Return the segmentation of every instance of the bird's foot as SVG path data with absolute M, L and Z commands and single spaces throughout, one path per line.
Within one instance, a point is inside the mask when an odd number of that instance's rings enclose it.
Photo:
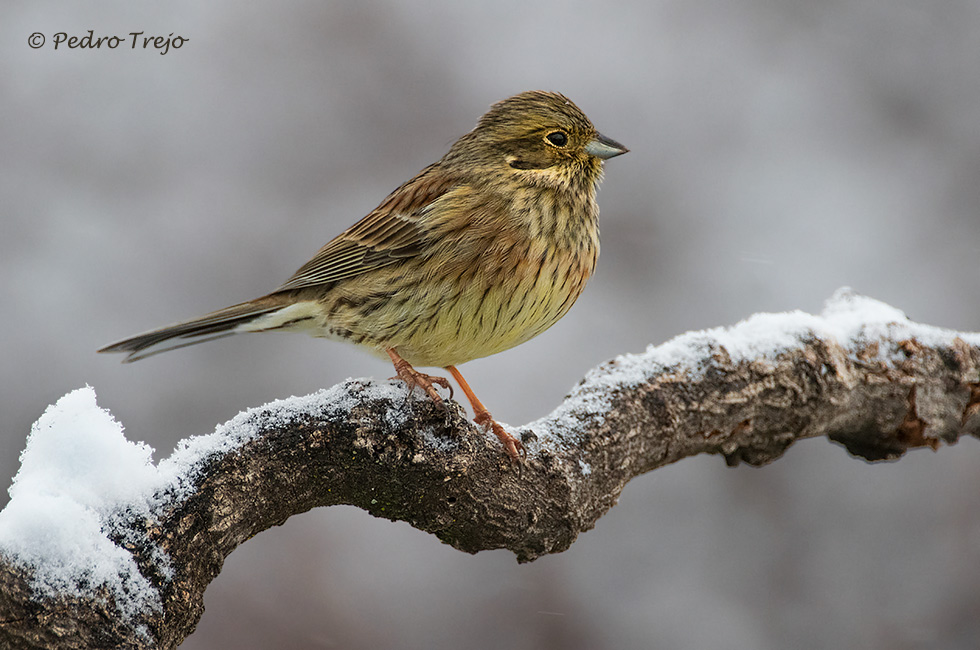
M 409 389 L 409 395 L 417 387 L 422 389 L 438 405 L 445 406 L 444 400 L 434 386 L 437 385 L 448 389 L 450 394 L 449 399 L 453 399 L 453 388 L 447 378 L 425 374 L 417 370 L 393 351 L 389 350 L 397 375 L 390 379 L 399 379 L 406 383 Z
M 490 427 L 493 432 L 504 447 L 507 454 L 515 463 L 521 463 L 526 456 L 526 451 L 524 446 L 521 441 L 509 433 L 497 422 L 492 417 L 488 411 L 484 410 L 477 413 L 474 421 L 478 426 L 485 427 Z

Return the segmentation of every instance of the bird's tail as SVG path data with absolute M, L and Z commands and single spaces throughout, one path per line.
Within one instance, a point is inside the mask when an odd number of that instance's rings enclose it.
M 245 332 L 270 329 L 262 323 L 263 319 L 284 308 L 283 304 L 271 304 L 265 301 L 250 301 L 225 308 L 197 318 L 143 333 L 109 345 L 99 350 L 100 353 L 129 353 L 123 361 L 129 363 L 159 353 Z

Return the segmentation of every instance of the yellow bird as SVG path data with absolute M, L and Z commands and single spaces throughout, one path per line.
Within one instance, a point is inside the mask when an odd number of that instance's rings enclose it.
M 331 241 L 280 287 L 267 295 L 109 345 L 98 352 L 127 352 L 126 362 L 205 341 L 248 332 L 295 331 L 356 344 L 392 361 L 399 378 L 443 403 L 433 384 L 451 388 L 447 379 L 420 373 L 414 366 L 442 367 L 452 374 L 472 405 L 477 425 L 490 426 L 513 460 L 524 450 L 522 444 L 494 421 L 455 366 L 517 346 L 542 332 L 567 313 L 594 271 L 599 250 L 598 209 L 595 198 L 604 160 L 628 152 L 622 145 L 600 134 L 579 108 L 560 93 L 530 90 L 497 103 L 436 162 L 391 193 L 376 209 Z

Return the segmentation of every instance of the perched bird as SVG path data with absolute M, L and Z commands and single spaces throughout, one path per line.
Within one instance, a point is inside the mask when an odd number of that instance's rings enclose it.
M 418 372 L 414 366 L 444 367 L 456 380 L 472 405 L 477 425 L 490 426 L 513 460 L 523 452 L 522 444 L 493 419 L 455 366 L 517 346 L 542 332 L 561 318 L 578 298 L 595 267 L 599 250 L 598 211 L 595 196 L 604 160 L 628 152 L 624 146 L 600 134 L 577 106 L 559 93 L 530 90 L 494 104 L 473 129 L 455 142 L 444 156 L 390 194 L 376 209 L 324 246 L 284 284 L 268 295 L 115 343 L 98 351 L 128 353 L 126 362 L 205 341 L 247 332 L 292 331 L 351 342 L 392 360 L 398 377 L 410 387 L 421 387 L 436 403 L 444 403 L 434 385 L 452 388 L 447 379 Z

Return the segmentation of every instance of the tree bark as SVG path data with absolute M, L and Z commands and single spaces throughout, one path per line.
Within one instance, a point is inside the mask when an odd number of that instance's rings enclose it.
M 917 325 L 883 304 L 840 291 L 820 317 L 797 314 L 759 315 L 728 329 L 691 333 L 641 354 L 621 356 L 592 370 L 552 414 L 515 430 L 528 452 L 524 464 L 513 465 L 493 438 L 475 429 L 455 402 L 446 413 L 423 396 L 408 400 L 385 383 L 352 379 L 299 406 L 274 404 L 251 410 L 235 427 L 249 430 L 241 445 L 203 459 L 186 478 L 193 488 L 164 502 L 153 518 L 133 521 L 121 516 L 105 524 L 109 537 L 133 554 L 142 572 L 159 591 L 162 608 L 130 618 L 119 614 L 112 592 L 95 586 L 89 595 L 41 598 L 31 593 L 31 571 L 0 555 L 0 646 L 7 648 L 173 648 L 191 633 L 203 612 L 203 594 L 229 553 L 252 536 L 314 507 L 349 503 L 386 519 L 405 521 L 468 553 L 505 547 L 522 562 L 564 550 L 614 504 L 626 483 L 633 477 L 699 453 L 719 454 L 730 464 L 764 465 L 778 458 L 795 441 L 823 435 L 869 462 L 896 459 L 912 448 L 949 446 L 965 434 L 980 438 L 980 336 Z M 158 566 L 162 551 L 173 571 Z

